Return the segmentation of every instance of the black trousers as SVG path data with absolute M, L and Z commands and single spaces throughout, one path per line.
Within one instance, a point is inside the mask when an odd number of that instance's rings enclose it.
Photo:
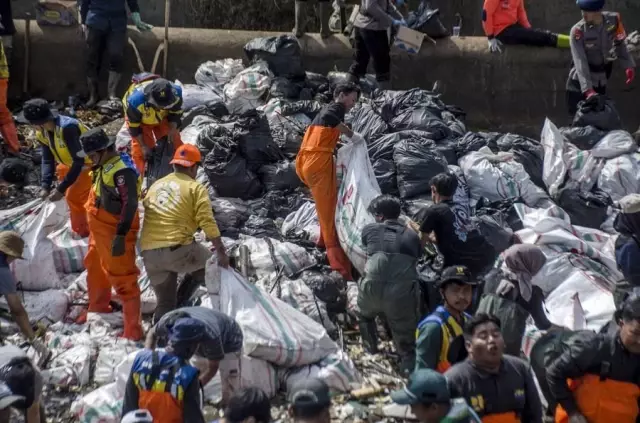
M 390 81 L 390 46 L 387 30 L 372 30 L 357 28 L 354 29 L 354 61 L 349 71 L 350 74 L 358 78 L 363 77 L 366 73 L 370 59 L 372 59 L 377 82 Z
M 504 44 L 509 45 L 522 45 L 542 47 L 556 47 L 558 38 L 556 34 L 550 32 L 545 30 L 530 28 L 532 29 L 526 28 L 519 24 L 515 24 L 506 28 L 495 37 Z
M 114 72 L 121 73 L 123 69 L 124 53 L 127 41 L 127 35 L 126 28 L 121 31 L 104 30 L 88 27 L 87 44 L 88 49 L 87 62 L 87 77 L 91 79 L 98 79 L 103 57 L 106 51 L 108 56 L 109 70 Z
M 586 99 L 582 92 L 579 81 L 576 79 L 568 78 L 566 84 L 566 91 L 565 95 L 568 113 L 572 118 L 577 111 L 579 102 Z M 606 93 L 606 85 L 601 85 L 593 88 L 598 94 L 605 95 Z M 607 80 L 610 78 L 612 71 L 612 65 L 606 65 L 605 72 Z

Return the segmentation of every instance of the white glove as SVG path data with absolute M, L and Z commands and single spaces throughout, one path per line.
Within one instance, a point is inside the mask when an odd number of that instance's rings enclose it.
M 351 142 L 356 145 L 359 144 L 365 144 L 365 140 L 363 136 L 361 134 L 354 132 L 350 139 Z
M 502 43 L 498 40 L 495 38 L 488 40 L 488 46 L 491 53 L 501 53 L 501 49 Z

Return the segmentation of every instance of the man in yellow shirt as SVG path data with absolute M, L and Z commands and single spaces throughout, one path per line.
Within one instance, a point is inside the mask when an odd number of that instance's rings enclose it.
M 145 210 L 143 227 L 140 242 L 143 261 L 151 284 L 157 296 L 157 305 L 154 316 L 155 323 L 166 313 L 176 308 L 177 294 L 177 277 L 179 273 L 190 273 L 195 280 L 204 282 L 206 261 L 211 257 L 211 252 L 205 247 L 195 241 L 193 235 L 200 228 L 214 247 L 219 264 L 226 268 L 229 263 L 217 224 L 214 218 L 207 189 L 195 179 L 202 156 L 196 146 L 184 144 L 177 149 L 171 162 L 174 168 L 173 173 L 159 180 L 152 185 L 143 201 Z

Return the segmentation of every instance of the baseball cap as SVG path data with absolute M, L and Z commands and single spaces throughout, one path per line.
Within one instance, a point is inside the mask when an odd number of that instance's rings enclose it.
M 35 98 L 24 103 L 22 112 L 18 115 L 17 120 L 21 123 L 25 123 L 35 125 L 40 125 L 50 120 L 52 120 L 57 116 L 57 112 L 53 111 L 46 100 L 39 98 Z
M 199 342 L 204 335 L 206 329 L 204 325 L 201 321 L 190 317 L 184 317 L 175 321 L 175 323 L 169 329 L 168 340 L 173 344 L 189 342 Z
M 462 284 L 471 285 L 477 285 L 477 281 L 474 281 L 469 270 L 466 266 L 451 266 L 444 269 L 442 273 L 439 285 L 441 287 L 450 282 L 457 282 Z
M 162 78 L 154 79 L 144 91 L 149 94 L 150 98 L 155 105 L 162 108 L 169 108 L 176 104 L 178 100 L 177 92 L 171 83 L 167 80 Z
M 193 145 L 187 144 L 182 144 L 176 151 L 170 164 L 175 164 L 186 167 L 191 167 L 200 163 L 202 159 L 201 153 L 197 147 Z
M 19 402 L 25 401 L 25 397 L 23 396 L 13 394 L 13 393 L 7 384 L 3 382 L 0 382 L 0 410 L 3 410 Z
M 631 214 L 635 213 L 640 212 L 640 194 L 629 194 L 619 200 L 618 204 L 622 212 L 626 214 Z
M 327 407 L 331 405 L 331 399 L 329 386 L 323 380 L 316 378 L 309 378 L 296 383 L 292 388 L 288 396 L 288 400 L 294 408 L 316 408 Z
M 402 405 L 424 404 L 437 403 L 445 403 L 451 401 L 446 379 L 441 373 L 431 369 L 421 369 L 413 372 L 409 379 L 408 383 L 403 389 L 394 391 L 390 395 L 392 400 L 396 403 Z

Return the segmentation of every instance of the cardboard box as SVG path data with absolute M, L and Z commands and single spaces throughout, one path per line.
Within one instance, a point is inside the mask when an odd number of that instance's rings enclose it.
M 399 48 L 409 53 L 414 54 L 418 53 L 420 49 L 425 36 L 425 34 L 414 30 L 407 27 L 401 26 L 399 28 L 394 41 L 394 45 Z

